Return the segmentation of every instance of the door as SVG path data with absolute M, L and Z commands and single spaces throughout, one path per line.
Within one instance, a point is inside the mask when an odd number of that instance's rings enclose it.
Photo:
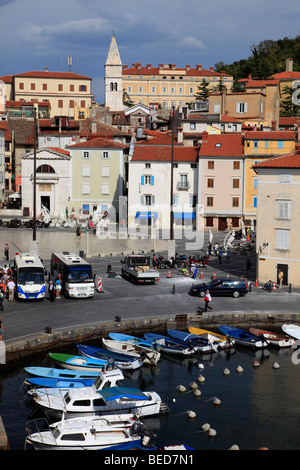
M 282 284 L 284 285 L 288 285 L 288 270 L 289 266 L 286 264 L 277 264 L 277 283 L 278 281 L 278 272 L 280 268 L 283 273 L 283 280 Z
M 227 228 L 227 221 L 226 217 L 219 217 L 218 220 L 218 230 L 221 231 L 225 231 Z
M 50 196 L 41 196 L 41 209 L 43 205 L 44 206 L 49 210 L 50 213 Z

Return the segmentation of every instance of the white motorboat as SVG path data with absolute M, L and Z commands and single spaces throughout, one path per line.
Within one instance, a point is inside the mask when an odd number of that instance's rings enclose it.
M 105 349 L 113 352 L 125 354 L 132 356 L 138 357 L 143 359 L 143 364 L 157 365 L 158 362 L 161 356 L 160 352 L 150 347 L 145 347 L 138 344 L 134 344 L 129 342 L 124 341 L 115 339 L 102 339 L 102 343 Z

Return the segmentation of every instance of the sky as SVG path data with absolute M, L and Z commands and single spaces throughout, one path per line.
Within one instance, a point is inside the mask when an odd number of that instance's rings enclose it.
M 184 67 L 188 64 L 193 67 L 200 63 L 206 70 L 218 62 L 230 63 L 251 57 L 251 46 L 256 45 L 265 40 L 277 40 L 285 37 L 294 38 L 300 34 L 300 0 L 291 0 L 286 4 L 279 0 L 252 0 L 248 2 L 234 0 L 150 0 L 0 0 L 0 76 L 31 71 L 44 70 L 46 66 L 51 71 L 68 71 L 68 57 L 72 57 L 72 71 L 92 78 L 92 91 L 97 102 L 104 103 L 104 67 L 112 35 L 114 31 L 123 65 L 140 62 L 144 65 L 151 63 L 154 67 L 161 63 L 174 64 L 178 67 Z

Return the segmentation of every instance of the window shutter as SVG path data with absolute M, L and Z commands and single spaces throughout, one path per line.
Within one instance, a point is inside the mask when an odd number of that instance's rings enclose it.
M 144 185 L 144 175 L 142 175 L 141 178 L 141 184 Z
M 151 205 L 155 205 L 155 197 L 153 194 L 151 197 Z
M 152 174 L 151 179 L 151 185 L 154 185 L 154 177 Z
M 141 205 L 145 205 L 145 196 L 143 195 L 141 195 Z

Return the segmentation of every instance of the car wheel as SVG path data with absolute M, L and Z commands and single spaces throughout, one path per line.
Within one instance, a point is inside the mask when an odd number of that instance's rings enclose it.
M 234 291 L 233 293 L 233 297 L 236 298 L 237 298 L 241 295 L 240 294 L 238 291 Z
M 202 291 L 198 293 L 198 296 L 204 298 L 205 294 L 205 293 L 206 292 Z

